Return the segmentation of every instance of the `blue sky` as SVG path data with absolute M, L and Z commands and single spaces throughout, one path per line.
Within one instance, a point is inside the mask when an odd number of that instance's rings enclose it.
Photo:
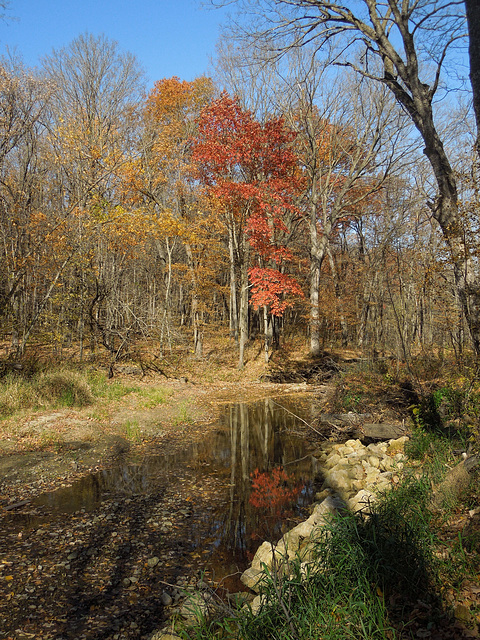
M 42 56 L 69 44 L 75 37 L 87 31 L 95 35 L 103 33 L 110 39 L 117 41 L 122 49 L 135 54 L 146 72 L 150 87 L 156 80 L 175 75 L 188 81 L 209 72 L 210 60 L 215 54 L 215 47 L 219 34 L 219 26 L 226 16 L 226 10 L 205 9 L 200 0 L 11 0 L 7 15 L 15 19 L 0 22 L 0 51 L 4 54 L 8 46 L 21 54 L 26 65 L 37 66 Z

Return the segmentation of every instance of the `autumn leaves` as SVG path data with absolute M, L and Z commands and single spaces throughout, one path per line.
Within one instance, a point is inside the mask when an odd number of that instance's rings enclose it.
M 261 118 L 244 107 L 238 98 L 218 91 L 208 77 L 186 82 L 175 77 L 158 81 L 147 95 L 142 97 L 139 72 L 133 60 L 104 38 L 83 36 L 45 60 L 45 83 L 19 66 L 3 67 L 0 79 L 2 126 L 0 133 L 0 159 L 2 172 L 0 225 L 3 269 L 0 302 L 13 348 L 22 352 L 31 341 L 42 340 L 59 348 L 74 346 L 82 358 L 85 347 L 106 349 L 112 364 L 129 354 L 137 338 L 154 342 L 160 356 L 184 338 L 185 328 L 193 339 L 193 353 L 202 357 L 205 328 L 228 332 L 239 346 L 239 365 L 243 366 L 245 346 L 251 334 L 252 320 L 264 335 L 267 358 L 272 341 L 278 341 L 279 320 L 294 307 L 306 323 L 311 310 L 304 297 L 309 290 L 311 252 L 311 208 L 308 198 L 314 188 L 324 188 L 319 171 L 313 175 L 306 170 L 305 132 L 299 124 L 300 114 L 287 125 L 285 119 L 271 113 Z M 344 154 L 332 164 L 332 146 L 349 137 L 348 131 L 339 132 L 317 115 L 318 126 L 316 167 L 328 166 L 329 189 L 348 201 L 345 175 L 349 160 Z M 349 211 L 337 208 L 331 228 L 347 222 Z M 320 215 L 313 221 L 317 234 L 326 232 Z

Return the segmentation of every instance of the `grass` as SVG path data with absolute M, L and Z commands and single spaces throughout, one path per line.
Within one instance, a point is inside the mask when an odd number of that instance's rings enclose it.
M 243 609 L 220 623 L 223 629 L 240 629 L 240 633 L 228 637 L 238 637 L 244 640 L 394 640 L 401 637 L 403 622 L 406 612 L 413 610 L 419 597 L 429 605 L 431 613 L 438 610 L 438 598 L 436 592 L 437 575 L 432 549 L 432 539 L 427 505 L 431 488 L 428 483 L 412 477 L 375 506 L 371 516 L 349 514 L 336 518 L 326 527 L 317 547 L 315 565 L 305 576 L 299 561 L 291 563 L 289 578 L 281 580 L 274 574 L 269 574 L 264 585 L 264 604 L 257 615 Z M 193 637 L 208 639 L 217 637 L 219 622 L 204 622 Z
M 177 426 L 181 424 L 189 424 L 193 422 L 194 418 L 190 411 L 190 407 L 191 401 L 188 399 L 182 401 L 179 406 L 177 415 L 174 417 L 173 422 L 174 425 Z
M 141 431 L 138 420 L 134 419 L 135 420 L 127 420 L 124 425 L 125 434 L 125 438 L 133 442 L 141 442 L 142 438 Z
M 25 376 L 18 373 L 9 373 L 0 380 L 0 418 L 6 418 L 21 412 L 49 409 L 58 409 L 72 407 L 80 408 L 93 405 L 98 398 L 108 402 L 114 401 L 138 389 L 132 386 L 127 386 L 120 382 L 109 382 L 104 374 L 94 371 L 72 369 L 64 367 L 35 371 L 31 375 Z
M 146 408 L 150 408 L 152 409 L 167 402 L 170 392 L 160 387 L 155 387 L 151 388 L 142 388 L 136 390 L 137 395 L 143 398 L 143 402 L 141 403 L 141 407 Z

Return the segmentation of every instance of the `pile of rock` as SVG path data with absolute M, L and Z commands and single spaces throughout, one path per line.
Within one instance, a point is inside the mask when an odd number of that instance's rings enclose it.
M 312 570 L 312 564 L 315 543 L 322 534 L 323 528 L 330 517 L 345 510 L 356 512 L 362 509 L 366 511 L 377 496 L 399 480 L 399 474 L 404 464 L 404 446 L 409 437 L 404 436 L 381 443 L 365 445 L 359 440 L 350 440 L 343 444 L 325 443 L 314 455 L 317 466 L 317 473 L 323 484 L 321 493 L 317 494 L 317 501 L 309 518 L 285 534 L 277 543 L 265 542 L 258 549 L 250 567 L 242 575 L 241 580 L 249 588 L 260 594 L 266 570 L 281 575 L 289 570 L 290 562 L 295 557 L 300 558 L 302 571 Z M 257 596 L 252 605 L 254 611 L 261 603 L 261 596 Z

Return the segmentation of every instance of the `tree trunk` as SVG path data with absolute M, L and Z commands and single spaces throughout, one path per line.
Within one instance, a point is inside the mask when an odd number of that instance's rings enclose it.
M 477 152 L 480 158 L 480 2 L 477 0 L 465 0 L 466 11 L 468 24 L 469 38 L 470 79 L 473 92 L 473 105 L 476 119 L 477 133 L 475 145 Z
M 229 309 L 230 329 L 230 334 L 234 339 L 237 345 L 239 340 L 238 321 L 237 296 L 236 285 L 235 258 L 233 232 L 231 228 L 229 228 L 229 244 L 230 266 L 230 305 Z
M 329 230 L 324 230 L 324 234 L 319 238 L 317 229 L 316 206 L 312 205 L 311 219 L 309 224 L 310 232 L 310 331 L 310 355 L 314 356 L 318 356 L 321 350 L 320 345 L 320 328 L 319 305 L 319 297 L 320 277 L 321 267 L 325 256 L 327 244 L 327 234 Z
M 248 264 L 249 246 L 246 238 L 242 235 L 242 260 L 240 277 L 241 281 L 240 301 L 239 324 L 239 363 L 238 368 L 242 369 L 244 365 L 244 355 L 245 349 L 248 339 L 248 297 L 249 299 Z

